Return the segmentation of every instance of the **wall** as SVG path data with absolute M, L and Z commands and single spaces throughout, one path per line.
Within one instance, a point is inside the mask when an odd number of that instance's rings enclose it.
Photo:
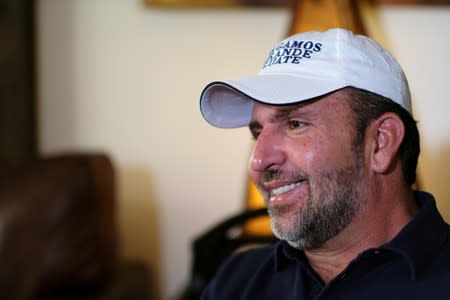
M 159 278 L 165 300 L 183 288 L 187 280 L 190 260 L 189 241 L 216 222 L 240 210 L 243 206 L 247 158 L 250 148 L 250 136 L 247 130 L 219 130 L 206 125 L 199 112 L 199 94 L 204 85 L 212 79 L 252 74 L 260 67 L 268 49 L 285 33 L 289 17 L 286 10 L 179 11 L 163 10 L 144 7 L 141 1 L 75 0 L 71 1 L 41 0 L 39 4 L 39 66 L 40 150 L 45 153 L 68 150 L 105 151 L 114 159 L 117 168 L 122 249 L 125 257 L 145 259 Z
M 450 74 L 450 20 L 450 6 L 441 7 L 437 6 L 407 7 L 386 6 L 380 11 L 380 15 L 389 47 L 396 56 L 403 67 L 408 79 L 413 100 L 413 108 L 421 135 L 421 146 L 422 150 L 419 162 L 419 175 L 420 185 L 426 190 L 433 192 L 438 201 L 438 206 L 446 220 L 450 221 L 450 189 L 449 185 L 450 171 L 450 119 L 448 115 L 450 108 L 448 97 L 450 93 L 450 86 L 448 82 Z
M 254 74 L 259 68 L 271 46 L 285 35 L 290 20 L 287 10 L 199 10 L 177 11 L 145 7 L 140 0 L 126 1 L 88 0 L 41 0 L 38 4 L 39 119 L 40 151 L 46 153 L 73 150 L 107 152 L 114 161 L 117 169 L 119 201 L 118 205 L 122 252 L 128 259 L 141 259 L 149 264 L 163 299 L 174 297 L 186 284 L 190 260 L 189 242 L 214 223 L 240 210 L 244 196 L 247 158 L 251 145 L 250 137 L 246 129 L 222 130 L 210 127 L 203 120 L 198 110 L 198 97 L 203 86 L 211 80 Z M 411 85 L 423 138 L 423 153 L 420 170 L 423 186 L 439 196 L 441 207 L 448 217 L 450 193 L 445 181 L 449 178 L 450 146 L 450 119 L 443 115 L 450 109 L 447 99 L 449 85 L 443 81 L 449 77 L 450 58 L 446 56 L 450 49 L 449 29 L 450 10 L 384 7 L 380 12 L 386 40 L 405 68 Z

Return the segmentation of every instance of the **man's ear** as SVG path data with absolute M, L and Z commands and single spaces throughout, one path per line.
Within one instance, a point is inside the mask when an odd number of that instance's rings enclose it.
M 393 165 L 394 161 L 405 134 L 405 127 L 400 117 L 394 113 L 389 112 L 382 115 L 372 122 L 368 129 L 368 140 L 370 144 L 370 161 L 372 170 L 377 173 L 387 173 Z

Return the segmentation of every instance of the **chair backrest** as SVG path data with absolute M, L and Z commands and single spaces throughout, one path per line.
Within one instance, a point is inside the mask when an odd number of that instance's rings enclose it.
M 100 154 L 69 154 L 36 159 L 16 161 L 0 161 L 0 290 L 4 299 L 57 299 L 59 294 L 73 291 L 94 290 L 101 287 L 112 277 L 118 262 L 116 225 L 115 220 L 115 199 L 113 166 L 107 156 Z

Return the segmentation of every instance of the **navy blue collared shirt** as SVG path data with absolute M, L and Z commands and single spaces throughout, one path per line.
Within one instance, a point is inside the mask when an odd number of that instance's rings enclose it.
M 286 242 L 281 241 L 271 247 L 258 248 L 234 255 L 223 265 L 204 293 L 202 300 L 225 299 L 230 300 L 259 299 L 281 300 L 290 299 L 300 300 L 309 299 L 343 299 L 347 300 L 358 299 L 370 300 L 375 299 L 397 299 L 420 300 L 450 299 L 450 244 L 449 237 L 450 229 L 438 212 L 433 197 L 429 194 L 416 191 L 415 196 L 420 210 L 412 221 L 406 225 L 392 241 L 378 248 L 368 249 L 360 254 L 337 276 L 325 285 L 309 265 L 304 253 L 291 247 Z

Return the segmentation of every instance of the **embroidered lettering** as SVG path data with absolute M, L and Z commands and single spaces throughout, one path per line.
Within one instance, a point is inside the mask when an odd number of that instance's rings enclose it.
M 294 40 L 281 43 L 275 48 L 271 51 L 269 55 L 264 64 L 264 68 L 268 67 L 275 64 L 284 64 L 288 63 L 295 64 L 299 64 L 302 59 L 311 59 L 313 54 L 313 53 L 322 51 L 322 44 L 318 42 L 310 41 L 300 41 Z

